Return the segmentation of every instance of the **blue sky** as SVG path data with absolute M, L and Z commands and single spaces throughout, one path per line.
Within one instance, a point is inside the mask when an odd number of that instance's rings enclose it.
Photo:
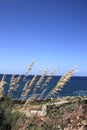
M 83 76 L 87 76 L 87 0 L 7 0 L 0 0 L 0 55 L 1 59 L 0 68 L 0 73 L 25 73 L 26 70 L 29 64 L 32 60 L 33 59 L 35 59 L 35 64 L 31 72 L 31 74 L 35 74 L 39 69 L 43 70 L 50 65 L 52 65 L 51 69 L 59 65 L 59 69 L 56 73 L 57 75 L 62 74 L 77 65 L 79 71 L 74 74 L 76 75 Z

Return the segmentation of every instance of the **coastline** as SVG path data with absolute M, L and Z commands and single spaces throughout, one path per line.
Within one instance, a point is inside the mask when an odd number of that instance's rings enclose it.
M 4 113 L 7 113 L 7 111 L 8 110 L 7 118 L 13 118 L 14 120 L 14 124 L 16 125 L 11 126 L 11 129 L 10 128 L 8 129 L 11 130 L 28 130 L 40 128 L 40 130 L 45 130 L 47 126 L 47 129 L 50 130 L 84 130 L 87 125 L 87 97 L 85 96 L 71 96 L 73 97 L 66 96 L 68 97 L 65 97 L 54 99 L 53 98 L 44 100 L 33 100 L 29 101 L 25 108 L 24 105 L 25 104 L 19 104 L 15 102 L 15 103 L 12 101 L 6 101 L 7 103 L 4 101 L 0 101 L 0 111 L 2 106 Z M 10 105 L 9 111 L 7 108 L 7 110 L 5 109 L 6 107 L 6 105 Z M 17 119 L 15 120 L 14 116 L 15 114 L 17 117 Z M 7 128 L 3 130 L 8 130 Z M 17 115 L 21 115 L 18 117 Z M 4 126 L 3 122 L 2 120 L 2 123 Z M 8 116 L 11 115 L 10 117 Z M 5 106 L 3 106 L 4 104 Z

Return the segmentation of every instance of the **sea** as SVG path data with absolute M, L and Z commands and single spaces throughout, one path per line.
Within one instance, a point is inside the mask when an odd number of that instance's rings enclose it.
M 71 78 L 61 90 L 62 91 L 57 91 L 59 92 L 54 95 L 50 95 L 54 98 L 58 97 L 71 96 L 87 96 L 87 77 L 79 76 L 75 76 L 71 77 Z M 19 85 L 16 90 L 14 89 L 15 90 L 11 93 L 12 97 L 12 98 L 17 99 L 21 99 L 21 95 L 23 91 L 24 86 L 25 84 L 28 80 L 31 81 L 34 75 L 31 75 L 27 76 L 25 81 L 23 81 L 24 76 L 22 76 L 20 81 L 19 84 Z M 51 80 L 48 84 L 47 86 L 44 86 L 44 90 L 46 87 L 46 90 L 42 97 L 43 98 L 45 98 L 48 94 L 56 85 L 61 77 L 62 76 L 53 76 Z M 5 83 L 4 90 L 5 96 L 9 95 L 8 94 L 9 87 L 10 81 L 10 79 L 12 75 L 8 74 L 7 74 L 5 78 L 5 79 L 7 83 L 6 85 Z M 48 76 L 45 76 L 43 83 L 39 86 L 38 87 L 37 91 L 36 92 L 37 96 L 38 94 L 37 98 L 41 98 L 40 94 L 42 93 L 43 89 L 42 90 L 42 85 L 43 85 Z M 31 97 L 33 95 L 33 91 L 37 82 L 40 78 L 40 76 L 38 76 L 37 79 L 31 89 L 31 90 L 26 97 L 27 98 Z M 1 80 L 3 75 L 1 73 L 0 76 L 0 80 Z M 18 75 L 15 75 L 15 77 L 18 77 Z

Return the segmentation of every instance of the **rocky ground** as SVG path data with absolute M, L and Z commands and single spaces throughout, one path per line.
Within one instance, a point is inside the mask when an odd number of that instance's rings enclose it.
M 4 126 L 4 119 L 0 121 L 3 123 L 0 123 L 1 127 L 0 127 L 1 129 L 0 130 L 87 130 L 87 97 L 75 96 L 77 97 L 66 97 L 54 99 L 38 100 L 31 100 L 28 105 L 24 108 L 23 109 L 23 104 L 16 102 L 7 103 L 10 104 L 12 103 L 11 107 L 8 109 L 12 109 L 10 110 L 10 114 L 11 114 L 9 118 L 11 117 L 10 122 L 10 126 L 9 128 L 5 126 L 4 128 L 2 125 L 3 124 Z M 6 107 L 8 106 L 4 105 L 5 107 L 4 115 L 6 112 L 5 119 L 6 120 L 9 114 L 6 109 Z M 0 102 L 0 108 L 2 108 L 3 104 L 1 107 L 1 103 Z M 4 104 L 6 103 L 2 103 Z M 4 110 L 4 107 L 3 108 Z
M 55 128 L 55 129 L 60 130 L 87 130 L 87 98 L 85 97 L 73 97 L 69 98 L 67 103 L 64 103 L 58 106 L 59 105 L 51 106 L 52 107 L 47 110 L 49 110 L 48 113 L 49 119 L 50 119 L 52 123 Z

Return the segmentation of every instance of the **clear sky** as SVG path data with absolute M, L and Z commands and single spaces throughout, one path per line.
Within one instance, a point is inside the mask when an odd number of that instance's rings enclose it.
M 40 68 L 44 69 L 50 65 L 52 65 L 51 69 L 57 66 L 59 66 L 59 70 L 55 73 L 58 75 L 58 74 L 62 74 L 77 65 L 79 71 L 74 75 L 87 76 L 87 0 L 0 0 L 0 62 L 0 73 L 25 73 L 26 70 L 29 64 L 32 60 L 33 59 L 35 59 L 35 64 L 32 71 L 31 72 L 32 74 L 36 73 Z

